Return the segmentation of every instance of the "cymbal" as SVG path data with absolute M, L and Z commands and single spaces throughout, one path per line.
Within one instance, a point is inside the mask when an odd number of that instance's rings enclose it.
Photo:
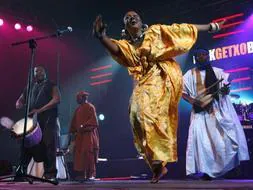
M 240 95 L 236 94 L 230 94 L 230 97 L 237 99 L 241 98 L 240 97 Z

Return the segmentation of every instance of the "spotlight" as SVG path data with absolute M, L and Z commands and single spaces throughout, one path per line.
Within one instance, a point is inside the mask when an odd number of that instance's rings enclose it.
M 29 24 L 26 28 L 27 32 L 29 32 L 33 31 L 33 27 L 30 25 Z
M 14 27 L 16 30 L 20 30 L 21 28 L 21 24 L 17 23 L 14 25 Z
M 3 19 L 0 18 L 0 26 L 3 26 L 4 22 Z
M 99 120 L 103 121 L 105 118 L 106 117 L 102 114 L 99 114 L 99 118 L 98 116 Z

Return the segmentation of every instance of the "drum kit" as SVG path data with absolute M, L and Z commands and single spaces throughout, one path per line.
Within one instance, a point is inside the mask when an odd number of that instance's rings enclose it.
M 246 125 L 251 125 L 252 127 L 253 123 L 253 103 L 247 104 L 242 103 L 239 101 L 235 101 L 238 103 L 233 103 L 233 105 L 240 121 L 243 126 Z M 230 94 L 230 97 L 235 100 L 239 100 L 240 98 L 240 96 L 236 94 Z

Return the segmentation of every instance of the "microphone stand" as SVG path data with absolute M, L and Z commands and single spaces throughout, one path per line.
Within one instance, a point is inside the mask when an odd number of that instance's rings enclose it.
M 14 178 L 13 182 L 14 181 L 24 181 L 24 180 L 29 182 L 29 184 L 33 184 L 33 180 L 37 180 L 43 182 L 47 182 L 56 185 L 58 185 L 58 181 L 52 181 L 48 179 L 37 177 L 27 174 L 26 168 L 24 164 L 25 160 L 25 151 L 24 153 L 25 147 L 25 141 L 27 129 L 27 121 L 29 113 L 31 94 L 31 88 L 33 72 L 33 68 L 35 57 L 35 50 L 37 45 L 36 41 L 52 38 L 58 37 L 65 33 L 59 30 L 56 33 L 31 39 L 23 41 L 17 42 L 11 44 L 12 46 L 16 46 L 24 44 L 28 44 L 30 49 L 31 49 L 31 60 L 29 66 L 27 86 L 26 95 L 25 114 L 24 123 L 24 127 L 21 146 L 21 160 L 15 172 L 16 173 L 12 175 L 4 176 L 0 177 L 0 181 L 10 178 Z

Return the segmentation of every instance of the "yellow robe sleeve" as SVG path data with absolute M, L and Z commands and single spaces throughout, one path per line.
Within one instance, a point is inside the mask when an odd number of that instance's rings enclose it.
M 119 40 L 111 39 L 113 43 L 114 43 L 119 47 L 120 51 L 121 52 L 117 55 L 115 55 L 111 54 L 112 58 L 117 62 L 122 65 L 126 67 L 130 67 L 135 66 L 135 63 L 138 58 L 136 54 L 136 52 L 134 48 L 125 40 Z
M 158 25 L 153 25 L 151 29 L 152 33 L 156 35 L 156 40 L 154 40 L 154 48 L 152 48 L 152 52 L 151 53 L 156 55 L 155 57 L 159 59 L 160 60 L 166 60 L 184 53 L 190 50 L 190 49 L 194 44 L 196 42 L 198 33 L 197 29 L 194 25 L 190 24 L 180 24 L 164 25 L 156 24 Z

